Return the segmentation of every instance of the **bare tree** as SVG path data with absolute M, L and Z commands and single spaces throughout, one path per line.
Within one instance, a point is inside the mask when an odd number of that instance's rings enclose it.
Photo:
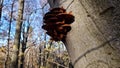
M 21 60 L 20 59 L 21 65 L 22 68 L 24 65 L 24 52 L 25 52 L 28 39 L 29 32 L 30 28 L 30 16 L 29 14 L 27 21 L 28 25 L 26 27 L 25 24 L 26 23 L 23 23 L 22 32 L 22 38 L 23 36 L 21 47 L 20 53 L 22 54 L 20 58 Z M 25 27 L 27 29 L 27 30 L 26 32 Z
M 19 50 L 20 44 L 21 30 L 23 20 L 23 16 L 24 4 L 24 0 L 19 0 L 19 4 L 18 15 L 17 21 L 16 28 L 15 38 L 13 48 L 12 61 L 12 65 L 13 67 L 11 68 L 20 68 L 20 64 L 18 64 L 18 60 Z M 20 62 L 19 61 L 19 63 L 20 63 Z M 18 65 L 19 65 L 19 66 L 18 67 Z
M 10 66 L 8 62 L 10 62 L 9 50 L 10 46 L 9 48 L 10 39 L 10 35 L 11 29 L 12 17 L 13 17 L 12 14 L 13 16 L 13 11 L 15 0 L 13 0 L 13 2 L 11 6 L 10 18 L 9 22 L 9 26 L 8 37 L 7 49 L 8 51 L 7 50 L 7 55 L 5 64 L 5 68 L 10 68 Z

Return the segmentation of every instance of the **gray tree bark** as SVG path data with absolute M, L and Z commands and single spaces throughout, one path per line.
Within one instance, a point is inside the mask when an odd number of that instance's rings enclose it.
M 62 6 L 65 8 L 67 8 L 67 11 L 72 11 L 73 15 L 75 15 L 75 22 L 70 26 L 72 26 L 72 30 L 68 33 L 66 40 L 66 47 L 69 53 L 71 59 L 74 66 L 74 68 L 119 68 L 120 66 L 120 20 L 120 6 L 119 8 L 120 1 L 116 0 L 112 1 L 113 0 L 50 0 L 50 4 L 51 8 L 54 7 Z

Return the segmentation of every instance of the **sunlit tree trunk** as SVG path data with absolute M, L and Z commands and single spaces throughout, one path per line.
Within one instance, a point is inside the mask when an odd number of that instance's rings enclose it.
M 17 66 L 21 64 L 18 64 L 18 59 L 19 55 L 18 57 L 19 51 L 20 43 L 21 29 L 23 20 L 23 16 L 24 4 L 24 0 L 19 0 L 19 4 L 18 15 L 17 21 L 16 28 L 15 38 L 13 48 L 12 61 L 12 65 L 13 67 L 11 68 L 19 68 L 21 66 Z M 20 62 L 19 61 L 19 63 L 20 63 Z
M 74 68 L 119 68 L 120 66 L 120 29 L 120 21 L 119 23 L 120 17 L 120 1 L 116 0 L 79 0 L 49 0 L 49 1 L 51 8 L 53 7 L 62 6 L 65 8 L 67 8 L 67 11 L 72 11 L 73 15 L 75 15 L 75 22 L 70 26 L 72 26 L 72 30 L 68 33 L 66 40 L 66 46 L 73 64 Z M 56 1 L 61 1 L 59 2 Z

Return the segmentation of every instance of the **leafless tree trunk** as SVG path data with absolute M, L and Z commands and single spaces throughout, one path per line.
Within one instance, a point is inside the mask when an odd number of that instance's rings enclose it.
M 14 0 L 11 6 L 11 10 L 9 23 L 9 28 L 8 37 L 7 50 L 7 54 L 5 64 L 5 68 L 10 68 L 10 64 L 7 62 L 10 62 L 9 50 L 10 46 L 9 48 L 10 37 L 11 27 L 12 19 L 13 11 L 15 0 Z
M 12 65 L 13 67 L 11 68 L 20 68 L 20 64 L 18 64 L 18 60 L 19 50 L 20 44 L 21 30 L 23 20 L 23 16 L 24 4 L 24 0 L 19 0 L 19 4 L 18 15 L 16 27 L 15 39 L 13 47 L 12 61 Z M 19 63 L 20 63 L 20 62 L 19 61 Z M 18 67 L 18 65 L 19 65 L 19 66 Z
M 22 31 L 23 33 L 22 34 L 23 38 L 21 48 L 20 53 L 23 54 L 24 54 L 25 50 L 26 50 L 26 46 L 28 38 L 30 26 L 30 19 L 29 21 L 30 18 L 30 14 L 27 21 L 28 22 L 27 31 L 25 31 L 25 27 L 26 27 L 24 22 Z M 20 60 L 21 58 L 20 62 L 21 60 L 21 67 L 25 66 L 24 65 L 24 55 L 21 55 Z
M 1 22 L 2 10 L 4 0 L 1 0 L 0 3 L 0 20 Z
M 56 2 L 60 0 L 48 0 L 51 2 L 49 2 L 52 8 L 53 7 L 57 7 L 56 4 L 57 3 L 58 3 L 58 6 L 62 6 L 65 8 L 67 8 L 67 11 L 72 11 L 73 15 L 75 15 L 75 22 L 71 25 L 72 27 L 71 33 L 70 31 L 68 34 L 66 39 L 68 41 L 65 43 L 73 64 L 75 68 L 119 68 L 120 66 L 120 45 L 120 36 L 119 38 L 120 32 L 120 22 L 119 24 L 120 16 L 120 1 L 116 0 L 112 1 L 113 0 L 64 0 L 66 1 L 62 0 L 59 2 Z

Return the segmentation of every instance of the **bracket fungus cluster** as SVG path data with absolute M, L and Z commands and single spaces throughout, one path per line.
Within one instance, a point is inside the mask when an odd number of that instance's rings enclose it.
M 67 34 L 71 29 L 71 28 L 70 24 L 74 22 L 74 17 L 71 13 L 70 11 L 68 14 L 64 8 L 54 8 L 52 9 L 44 15 L 43 20 L 43 24 L 42 28 L 48 32 L 46 32 L 50 37 L 51 35 L 51 39 L 55 41 L 65 41 L 66 36 Z

